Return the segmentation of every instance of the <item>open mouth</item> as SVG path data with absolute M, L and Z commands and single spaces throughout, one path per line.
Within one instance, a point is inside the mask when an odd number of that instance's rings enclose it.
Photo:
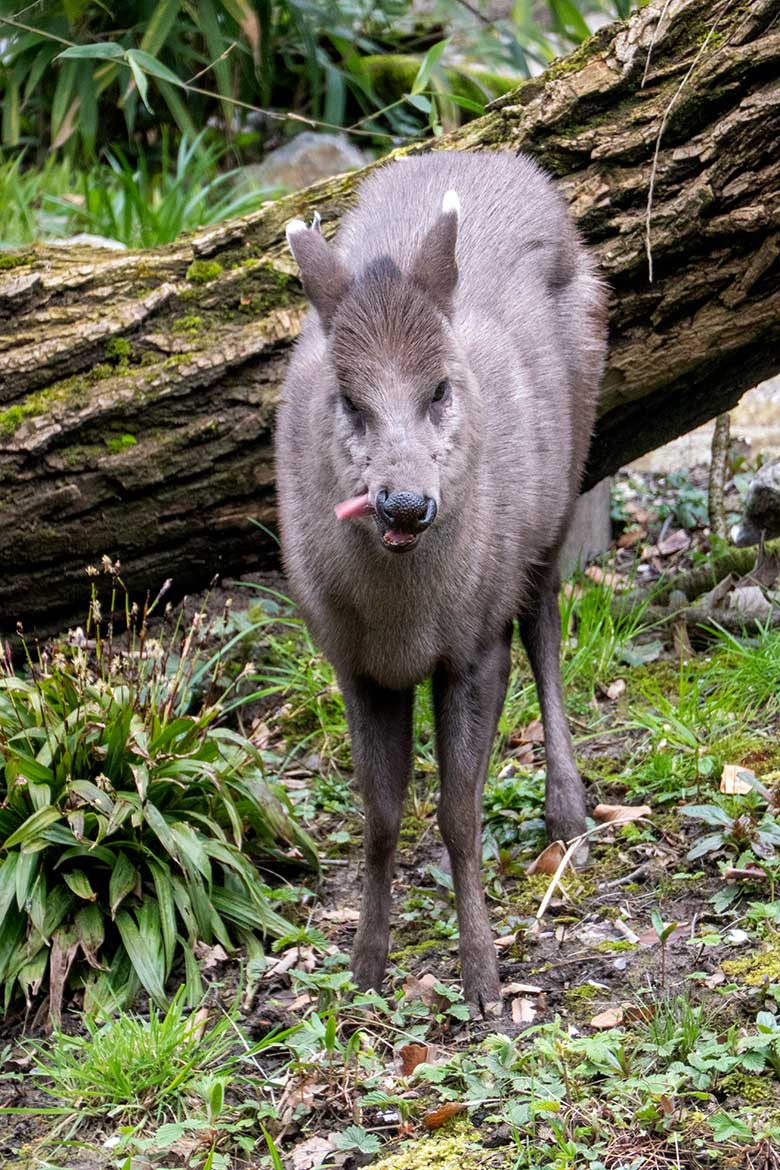
M 365 493 L 343 501 L 336 506 L 335 511 L 337 519 L 344 521 L 372 516 L 376 522 L 384 548 L 394 553 L 408 552 L 417 545 L 420 533 L 427 526 L 435 512 L 435 504 L 431 503 L 428 510 L 432 515 L 424 519 L 416 532 L 393 527 L 388 522 L 389 518 L 381 506 L 374 506 L 370 501 L 369 493 Z
M 393 552 L 400 553 L 409 551 L 418 543 L 418 534 L 409 533 L 391 529 L 386 529 L 377 517 L 377 522 L 384 547 Z

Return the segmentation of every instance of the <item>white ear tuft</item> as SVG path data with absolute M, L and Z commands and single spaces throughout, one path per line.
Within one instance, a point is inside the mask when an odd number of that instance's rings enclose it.
M 442 212 L 446 214 L 454 212 L 458 219 L 460 218 L 460 201 L 457 192 L 453 189 L 449 189 L 444 195 L 441 208 Z
M 293 251 L 292 242 L 293 237 L 303 231 L 307 231 L 306 225 L 304 221 L 300 219 L 293 219 L 286 225 L 286 237 L 288 246 Z
M 311 230 L 315 232 L 320 233 L 321 217 L 318 211 L 314 211 L 311 227 L 310 231 Z

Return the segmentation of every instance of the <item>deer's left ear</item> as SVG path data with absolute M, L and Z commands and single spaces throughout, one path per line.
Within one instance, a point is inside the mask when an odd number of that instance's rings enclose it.
M 320 218 L 316 212 L 311 229 L 301 220 L 294 220 L 287 224 L 286 235 L 288 244 L 300 268 L 304 289 L 310 301 L 318 313 L 325 331 L 329 331 L 333 316 L 350 287 L 353 277 L 334 250 L 319 232 Z
M 455 190 L 448 190 L 443 197 L 440 215 L 425 237 L 412 266 L 411 277 L 430 296 L 442 313 L 448 316 L 452 313 L 454 293 L 459 275 L 455 258 L 460 212 L 460 201 Z

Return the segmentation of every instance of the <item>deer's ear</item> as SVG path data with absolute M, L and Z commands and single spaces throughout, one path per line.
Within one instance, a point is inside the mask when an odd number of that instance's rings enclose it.
M 352 282 L 352 275 L 319 231 L 320 216 L 316 213 L 311 228 L 307 228 L 303 220 L 293 220 L 287 225 L 286 232 L 287 241 L 291 251 L 300 268 L 304 289 L 311 303 L 318 313 L 324 329 L 328 331 L 335 313 Z
M 411 272 L 412 279 L 429 294 L 439 309 L 447 316 L 452 314 L 453 298 L 458 278 L 456 250 L 460 212 L 460 201 L 455 190 L 449 190 L 444 194 L 440 215 L 424 239 L 413 264 Z

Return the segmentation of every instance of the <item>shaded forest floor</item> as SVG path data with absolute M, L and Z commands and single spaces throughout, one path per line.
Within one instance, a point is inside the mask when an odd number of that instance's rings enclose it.
M 593 1170 L 780 1166 L 780 902 L 775 896 L 780 850 L 780 632 L 767 628 L 742 639 L 716 632 L 698 641 L 674 623 L 648 624 L 642 602 L 615 614 L 615 595 L 706 558 L 704 476 L 623 478 L 614 497 L 622 535 L 607 564 L 567 584 L 563 597 L 565 681 L 578 760 L 600 820 L 594 822 L 590 866 L 578 873 L 526 873 L 543 848 L 544 741 L 528 667 L 518 650 L 485 795 L 485 881 L 505 995 L 504 1018 L 482 1021 L 459 997 L 455 903 L 436 824 L 436 773 L 428 693 L 421 689 L 416 716 L 415 768 L 401 832 L 394 901 L 390 972 L 381 994 L 357 995 L 349 979 L 348 956 L 359 904 L 362 815 L 349 781 L 349 749 L 334 677 L 279 597 L 267 590 L 232 588 L 231 634 L 278 614 L 281 622 L 239 642 L 234 671 L 244 670 L 257 698 L 236 710 L 320 848 L 322 874 L 275 873 L 280 909 L 296 926 L 259 960 L 240 963 L 215 944 L 197 953 L 206 992 L 199 1006 L 176 999 L 167 1013 L 143 1010 L 86 1030 L 75 999 L 54 1040 L 44 1035 L 45 1010 L 12 1010 L 0 1035 L 0 1162 L 10 1170 L 51 1168 L 327 1170 L 334 1167 Z M 608 822 L 625 805 L 621 826 Z M 222 593 L 208 603 L 221 611 Z

